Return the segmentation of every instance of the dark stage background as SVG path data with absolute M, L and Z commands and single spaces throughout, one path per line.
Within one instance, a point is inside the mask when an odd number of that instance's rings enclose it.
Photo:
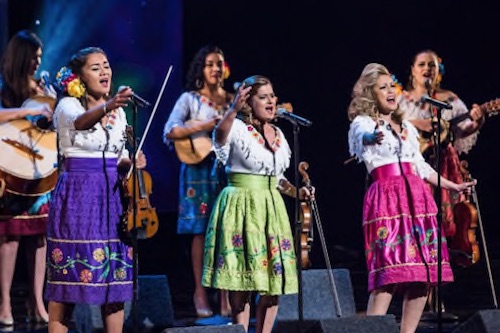
M 432 48 L 442 57 L 446 72 L 443 79 L 443 86 L 456 92 L 467 105 L 485 102 L 499 97 L 499 74 L 497 43 L 500 31 L 498 23 L 500 4 L 494 1 L 457 2 L 453 1 L 304 1 L 154 0 L 115 2 L 83 1 L 88 12 L 75 29 L 74 34 L 90 30 L 88 39 L 66 45 L 60 52 L 60 59 L 66 59 L 72 51 L 92 41 L 110 51 L 116 75 L 140 77 L 140 81 L 114 80 L 118 85 L 131 83 L 137 92 L 154 102 L 169 64 L 175 65 L 173 80 L 163 98 L 145 147 L 154 184 L 152 199 L 162 218 L 159 233 L 152 239 L 143 242 L 141 268 L 144 273 L 168 273 L 168 266 L 178 264 L 187 266 L 187 262 L 175 259 L 182 254 L 169 240 L 175 239 L 175 214 L 177 195 L 177 163 L 174 153 L 168 151 L 159 138 L 165 121 L 175 100 L 181 91 L 187 65 L 199 47 L 210 42 L 223 48 L 232 74 L 226 83 L 230 91 L 233 83 L 253 74 L 264 74 L 272 80 L 281 102 L 291 102 L 296 113 L 312 120 L 312 128 L 301 128 L 298 148 L 300 160 L 308 161 L 310 178 L 317 191 L 317 202 L 331 258 L 335 266 L 347 267 L 363 261 L 363 248 L 360 222 L 365 181 L 365 166 L 354 163 L 343 165 L 348 156 L 347 135 L 349 124 L 346 113 L 352 87 L 367 62 L 383 63 L 405 84 L 413 54 L 423 49 Z M 498 159 L 497 139 L 500 128 L 500 117 L 493 116 L 487 121 L 472 152 L 464 157 L 469 161 L 472 176 L 478 179 L 477 191 L 480 211 L 491 258 L 500 258 L 500 226 Z M 9 1 L 9 34 L 19 29 L 31 26 L 36 15 L 28 9 L 59 1 Z M 325 267 L 317 235 L 311 255 L 314 267 Z M 281 121 L 279 125 L 284 129 L 293 145 L 291 124 Z M 46 47 L 58 40 L 52 34 L 63 26 L 44 36 Z M 293 169 L 289 169 L 288 178 L 293 179 Z M 78 2 L 64 2 L 69 8 Z M 148 118 L 141 113 L 142 122 Z

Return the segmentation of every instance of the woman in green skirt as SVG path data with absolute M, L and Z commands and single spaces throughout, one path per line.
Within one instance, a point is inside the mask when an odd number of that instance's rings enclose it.
M 271 332 L 278 309 L 278 295 L 298 293 L 298 285 L 296 267 L 297 263 L 289 217 L 281 193 L 295 197 L 296 190 L 283 176 L 290 163 L 291 151 L 283 132 L 272 123 L 276 115 L 277 99 L 270 81 L 265 77 L 257 75 L 245 79 L 239 86 L 231 107 L 217 126 L 214 135 L 214 142 L 217 158 L 224 164 L 228 177 L 228 184 L 219 195 L 212 211 L 206 235 L 204 257 L 203 286 L 228 290 L 233 323 L 243 325 L 247 331 L 250 315 L 250 301 L 253 291 L 260 295 L 256 310 L 256 332 Z M 301 188 L 298 195 L 302 199 L 308 199 L 311 194 L 306 188 Z

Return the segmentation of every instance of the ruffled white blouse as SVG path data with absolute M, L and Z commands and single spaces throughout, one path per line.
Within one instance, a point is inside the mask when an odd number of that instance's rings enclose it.
M 287 141 L 281 130 L 275 126 L 276 134 L 275 142 L 271 144 L 275 149 L 274 153 L 265 147 L 264 140 L 262 136 L 252 125 L 248 125 L 236 118 L 233 123 L 229 133 L 225 144 L 221 146 L 216 144 L 214 146 L 217 158 L 225 165 L 225 169 L 227 173 L 242 173 L 258 175 L 277 176 L 278 179 L 284 178 L 284 173 L 290 165 L 291 150 Z
M 402 93 L 399 98 L 399 107 L 404 110 L 406 119 L 428 119 L 434 117 L 427 108 L 422 108 L 422 103 L 416 101 L 408 95 Z M 449 121 L 470 112 L 462 100 L 457 97 L 455 98 L 451 98 L 447 101 L 452 107 L 452 109 L 443 109 L 441 112 L 441 116 L 443 120 Z M 454 139 L 453 145 L 459 154 L 464 153 L 468 153 L 476 143 L 480 131 L 478 131 L 468 136 L 463 138 Z M 463 121 L 459 122 L 456 126 L 461 129 L 466 128 L 472 120 L 466 117 Z
M 367 145 L 363 145 L 363 135 L 367 133 L 373 133 L 377 124 L 375 120 L 368 116 L 358 116 L 351 122 L 348 134 L 349 151 L 351 155 L 356 157 L 359 162 L 364 162 L 369 174 L 374 169 L 384 165 L 401 162 L 407 162 L 411 163 L 415 166 L 417 173 L 421 178 L 426 179 L 435 171 L 425 160 L 421 154 L 418 139 L 418 131 L 409 121 L 404 120 L 402 124 L 402 130 L 400 134 L 393 131 L 389 123 L 379 120 L 379 130 L 383 132 L 384 136 L 381 144 Z
M 91 128 L 87 130 L 76 130 L 74 124 L 75 120 L 86 111 L 79 101 L 79 100 L 73 97 L 64 97 L 59 101 L 54 112 L 53 122 L 58 134 L 58 141 L 60 153 L 66 157 L 102 158 L 104 153 L 106 158 L 128 158 L 128 152 L 125 148 L 126 138 L 126 129 L 127 121 L 125 112 L 122 108 L 112 111 L 109 116 L 107 124 L 103 126 L 98 122 Z

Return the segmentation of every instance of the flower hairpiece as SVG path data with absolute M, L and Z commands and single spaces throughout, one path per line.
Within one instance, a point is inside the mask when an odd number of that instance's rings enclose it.
M 224 80 L 228 78 L 230 75 L 230 68 L 228 64 L 226 63 L 228 62 L 224 62 L 223 67 L 223 78 Z
M 442 62 L 442 58 L 438 57 L 438 69 L 439 69 L 436 81 L 437 85 L 438 84 L 442 81 L 442 78 L 445 73 L 445 68 L 443 63 Z
M 395 85 L 396 92 L 398 95 L 402 93 L 403 89 L 403 87 L 401 83 L 399 82 L 394 74 L 391 74 L 391 77 Z
M 81 81 L 70 69 L 66 67 L 62 67 L 59 71 L 56 76 L 56 86 L 60 91 L 65 92 L 70 96 L 78 98 L 82 97 L 85 93 L 85 87 Z

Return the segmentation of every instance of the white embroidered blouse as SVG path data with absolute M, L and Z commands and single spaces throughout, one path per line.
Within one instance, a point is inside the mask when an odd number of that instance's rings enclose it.
M 126 114 L 122 108 L 112 111 L 110 115 L 107 123 L 104 127 L 98 122 L 90 130 L 76 130 L 74 124 L 78 116 L 86 112 L 86 111 L 77 98 L 70 97 L 64 97 L 59 101 L 54 112 L 54 125 L 57 130 L 60 153 L 66 157 L 102 158 L 104 151 L 107 158 L 128 158 L 128 152 L 124 147 L 126 140 L 125 131 L 127 123 Z
M 215 152 L 218 159 L 225 165 L 225 169 L 227 173 L 242 173 L 258 175 L 277 176 L 278 180 L 284 178 L 284 173 L 290 164 L 291 151 L 287 141 L 282 132 L 279 128 L 275 126 L 276 134 L 275 141 L 271 144 L 274 149 L 274 153 L 265 147 L 265 142 L 262 136 L 252 125 L 248 125 L 236 117 L 233 123 L 225 144 L 221 146 L 215 144 Z
M 379 130 L 383 132 L 384 136 L 381 144 L 367 145 L 363 145 L 363 135 L 366 133 L 373 133 L 376 126 L 375 120 L 368 116 L 358 116 L 351 122 L 348 134 L 349 151 L 351 155 L 356 157 L 359 162 L 364 162 L 369 174 L 374 169 L 384 165 L 401 162 L 408 162 L 413 164 L 418 174 L 421 178 L 426 179 L 435 171 L 425 160 L 421 154 L 418 139 L 418 131 L 409 121 L 404 120 L 402 124 L 402 129 L 401 133 L 397 133 L 391 129 L 391 125 L 380 119 Z
M 407 94 L 401 94 L 399 100 L 399 105 L 405 112 L 406 119 L 428 119 L 434 117 L 427 108 L 422 108 L 422 103 L 416 101 Z M 452 109 L 442 109 L 441 116 L 443 120 L 449 121 L 458 117 L 469 113 L 469 110 L 462 100 L 457 97 L 451 98 L 447 101 L 452 107 Z M 466 137 L 453 140 L 453 145 L 459 154 L 464 153 L 468 153 L 476 143 L 479 133 L 478 131 Z M 459 128 L 463 129 L 473 120 L 467 118 L 457 124 Z

